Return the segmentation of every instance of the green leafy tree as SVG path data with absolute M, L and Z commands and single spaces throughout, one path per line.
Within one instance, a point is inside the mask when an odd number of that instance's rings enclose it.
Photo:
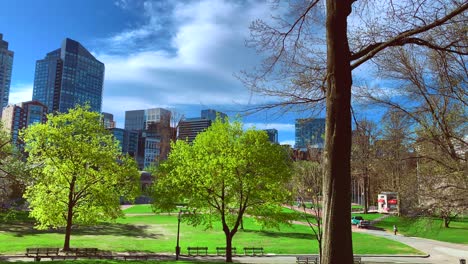
M 16 204 L 22 196 L 25 187 L 24 183 L 28 173 L 28 169 L 21 156 L 21 153 L 15 149 L 11 143 L 11 139 L 7 130 L 3 127 L 3 123 L 0 121 L 0 210 L 11 208 L 11 205 Z
M 172 145 L 172 150 L 166 163 L 161 165 L 154 191 L 155 208 L 162 210 L 173 209 L 178 202 L 185 201 L 192 213 L 186 218 L 191 224 L 203 224 L 209 229 L 215 221 L 221 221 L 226 240 L 226 262 L 232 262 L 232 239 L 237 232 L 245 214 L 255 217 L 261 223 L 266 226 L 274 226 L 281 222 L 286 221 L 282 212 L 281 203 L 287 201 L 289 194 L 285 187 L 291 176 L 291 162 L 285 149 L 278 145 L 270 143 L 265 132 L 251 129 L 244 131 L 240 122 L 217 121 L 204 132 L 198 135 L 191 145 L 184 141 L 178 141 Z
M 84 224 L 91 224 L 97 221 L 114 219 L 122 215 L 120 208 L 120 197 L 133 198 L 138 192 L 138 186 L 139 176 L 136 164 L 133 159 L 127 156 L 122 156 L 118 143 L 100 122 L 100 114 L 96 112 L 90 112 L 88 106 L 82 107 L 78 106 L 67 113 L 48 116 L 48 121 L 44 124 L 37 124 L 26 129 L 22 135 L 28 157 L 28 162 L 35 166 L 30 186 L 28 186 L 24 196 L 29 202 L 31 209 L 31 214 L 38 222 L 37 229 L 66 227 L 65 238 L 63 249 L 69 251 L 72 225 L 77 223 Z

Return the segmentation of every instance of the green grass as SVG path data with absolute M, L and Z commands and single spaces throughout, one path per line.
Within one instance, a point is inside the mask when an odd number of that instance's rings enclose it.
M 375 213 L 370 213 L 366 214 L 360 213 L 352 213 L 352 216 L 359 216 L 363 217 L 363 219 L 371 221 L 383 216 L 383 214 Z
M 153 213 L 151 206 L 152 205 L 146 204 L 139 204 L 137 205 L 133 205 L 133 206 L 128 208 L 124 210 L 123 209 L 124 213 L 129 214 L 138 214 Z
M 375 225 L 378 227 L 383 228 L 389 231 L 393 231 L 393 225 L 397 225 L 398 229 L 398 232 L 408 236 L 413 236 L 432 239 L 442 241 L 455 243 L 468 244 L 468 218 L 459 218 L 451 222 L 448 228 L 443 227 L 443 222 L 441 219 L 431 218 L 408 218 L 393 216 L 384 219 Z
M 123 251 L 140 251 L 164 253 L 174 253 L 177 229 L 177 214 L 150 215 L 137 215 L 119 219 L 114 223 L 107 223 L 94 227 L 83 226 L 74 228 L 71 240 L 71 247 L 95 247 L 116 252 Z M 289 254 L 302 254 L 317 253 L 317 242 L 313 237 L 309 227 L 302 225 L 282 225 L 280 230 L 272 229 L 263 229 L 252 220 L 247 218 L 244 222 L 245 230 L 239 232 L 234 236 L 233 245 L 239 249 L 248 246 L 261 246 L 265 248 L 266 253 Z M 24 253 L 26 247 L 62 247 L 64 238 L 63 231 L 40 231 L 34 230 L 29 222 L 0 224 L 0 253 Z M 209 253 L 214 254 L 216 246 L 225 246 L 225 239 L 220 223 L 215 224 L 212 229 L 206 230 L 202 227 L 193 227 L 181 222 L 180 245 L 184 255 L 188 246 L 209 246 Z M 417 254 L 422 253 L 403 244 L 393 241 L 360 233 L 353 233 L 353 247 L 356 254 Z

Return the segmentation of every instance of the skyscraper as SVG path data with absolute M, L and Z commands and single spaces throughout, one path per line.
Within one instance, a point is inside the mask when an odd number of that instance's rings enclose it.
M 218 116 L 223 120 L 228 116 L 221 112 L 211 109 L 201 110 L 201 117 L 193 118 L 188 118 L 183 120 L 179 123 L 178 140 L 186 140 L 191 143 L 196 137 L 200 133 L 204 131 L 215 121 Z
M 203 119 L 207 119 L 213 121 L 215 121 L 217 117 L 221 118 L 223 121 L 227 116 L 225 113 L 219 112 L 215 110 L 211 109 L 201 110 L 201 118 Z
M 266 129 L 264 130 L 267 134 L 270 142 L 278 144 L 278 130 L 276 129 Z
M 136 159 L 139 165 L 139 168 L 142 169 L 148 166 L 166 158 L 169 152 L 172 132 L 170 125 L 171 115 L 171 111 L 161 108 L 151 108 L 153 109 L 125 111 L 125 130 L 138 132 L 138 149 Z
M 33 94 L 33 99 L 41 102 L 47 106 L 50 112 L 66 112 L 68 109 L 73 108 L 78 104 L 82 105 L 86 103 L 90 105 L 92 111 L 101 112 L 104 75 L 105 65 L 99 61 L 77 41 L 66 38 L 62 43 L 61 48 L 48 53 L 45 58 L 36 62 L 36 67 Z
M 13 62 L 14 53 L 8 49 L 8 42 L 3 40 L 3 34 L 0 33 L 0 105 L 2 109 L 8 105 L 11 80 L 11 77 Z M 1 116 L 1 111 L 0 112 L 0 118 Z
M 14 144 L 18 144 L 19 131 L 28 127 L 36 123 L 45 123 L 46 121 L 47 107 L 39 102 L 35 101 L 30 101 L 24 102 L 14 105 L 9 105 L 3 109 L 2 121 L 5 129 L 11 136 L 12 141 Z
M 104 112 L 102 112 L 102 120 L 104 127 L 108 129 L 115 128 L 116 126 L 116 122 L 114 120 L 113 114 L 108 113 Z
M 306 149 L 310 147 L 313 148 L 320 148 L 320 149 L 324 147 L 324 140 L 323 136 L 325 132 L 325 118 L 308 118 L 306 119 L 296 119 L 295 126 L 295 148 L 302 149 Z

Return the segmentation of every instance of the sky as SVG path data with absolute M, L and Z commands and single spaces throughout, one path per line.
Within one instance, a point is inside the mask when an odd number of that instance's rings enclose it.
M 279 143 L 294 145 L 294 122 L 296 118 L 324 117 L 323 113 L 311 117 L 307 112 L 282 114 L 277 111 L 261 112 L 247 116 L 244 111 L 268 99 L 251 92 L 234 76 L 242 70 L 248 71 L 260 65 L 262 58 L 253 49 L 245 47 L 245 42 L 249 37 L 249 24 L 257 19 L 269 21 L 276 10 L 272 8 L 273 0 L 91 0 L 0 0 L 0 31 L 15 53 L 9 102 L 13 104 L 31 100 L 36 60 L 43 59 L 47 53 L 60 47 L 62 40 L 67 37 L 78 41 L 105 65 L 105 75 L 102 111 L 113 114 L 118 127 L 124 127 L 124 111 L 160 107 L 173 110 L 186 117 L 198 117 L 202 109 L 215 109 L 234 117 L 240 114 L 245 127 L 255 127 L 259 129 L 276 128 L 279 132 Z

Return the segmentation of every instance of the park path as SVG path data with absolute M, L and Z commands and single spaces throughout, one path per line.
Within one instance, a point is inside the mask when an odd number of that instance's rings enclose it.
M 412 247 L 429 255 L 429 257 L 423 259 L 419 258 L 411 257 L 366 257 L 365 261 L 379 262 L 386 261 L 394 263 L 438 263 L 436 264 L 445 263 L 449 264 L 452 263 L 459 263 L 460 258 L 468 261 L 468 245 L 451 243 L 416 237 L 408 237 L 400 234 L 394 235 L 393 233 L 382 230 L 361 229 L 353 227 L 353 232 L 361 232 L 397 241 Z M 388 215 L 372 220 L 372 225 L 388 217 Z M 289 208 L 298 211 L 303 212 L 302 208 L 286 206 Z M 313 210 L 306 209 L 306 213 L 313 213 Z
M 445 242 L 422 238 L 416 237 L 408 237 L 400 234 L 394 235 L 393 233 L 379 230 L 357 229 L 356 228 L 355 232 L 361 232 L 397 241 L 403 243 L 430 255 L 428 258 L 424 259 L 423 263 L 448 263 L 459 263 L 459 259 L 464 259 L 468 260 L 468 245 L 458 244 Z M 399 257 L 392 260 L 398 261 L 406 260 L 406 258 L 401 258 Z M 412 263 L 410 262 L 399 262 L 402 263 Z M 371 257 L 369 260 L 373 260 Z M 389 258 L 387 259 L 391 260 L 393 259 Z

